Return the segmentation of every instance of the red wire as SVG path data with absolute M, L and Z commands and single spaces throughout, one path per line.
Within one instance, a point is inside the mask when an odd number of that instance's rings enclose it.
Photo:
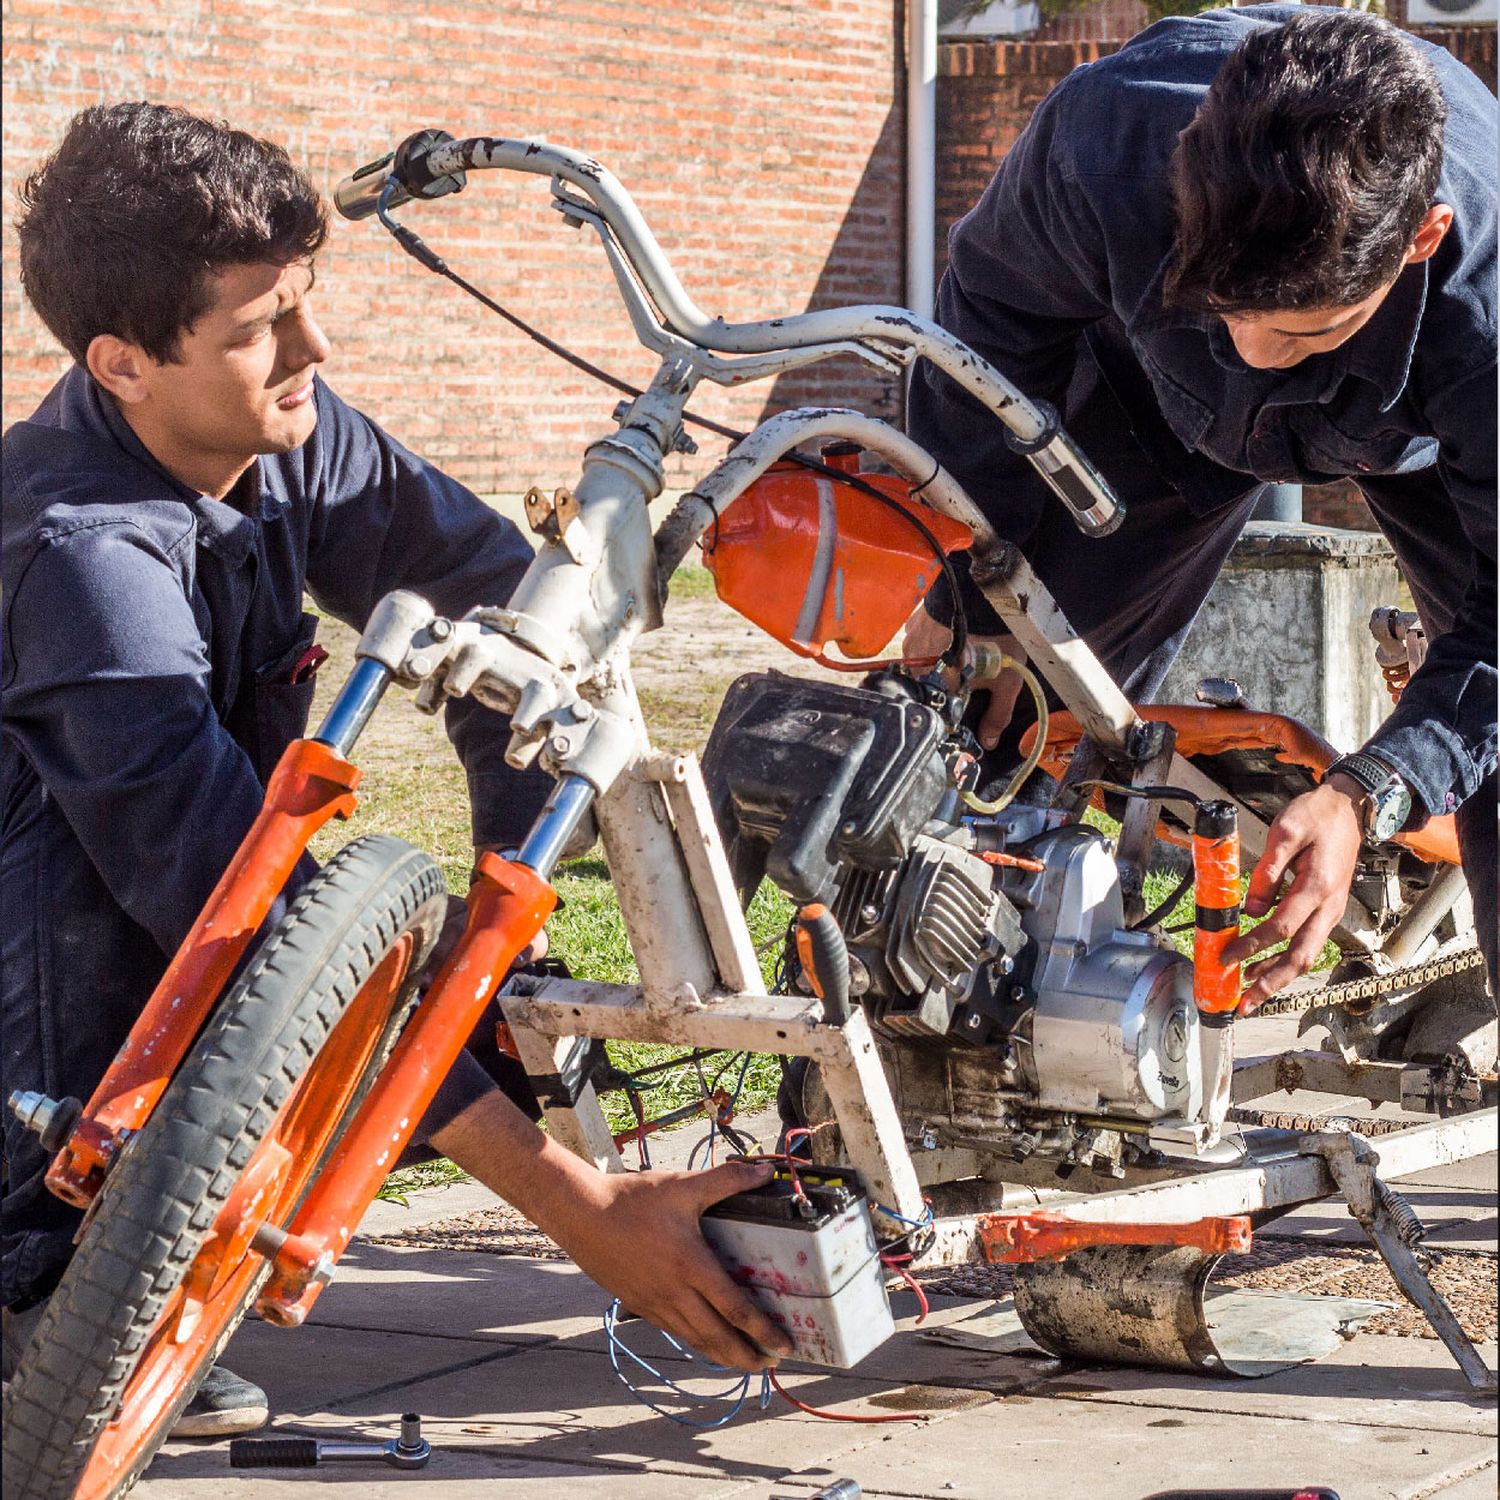
M 919 1325 L 924 1321 L 930 1310 L 928 1301 L 920 1284 L 914 1279 L 903 1265 L 897 1263 L 898 1258 L 882 1258 L 882 1263 L 895 1270 L 912 1289 L 918 1301 L 921 1310 L 915 1324 Z M 909 1261 L 910 1255 L 903 1258 Z
M 772 1385 L 779 1394 L 797 1409 L 819 1418 L 838 1421 L 860 1423 L 919 1422 L 927 1420 L 926 1414 L 903 1414 L 875 1415 L 835 1413 L 810 1406 L 789 1393 L 781 1384 L 773 1370 L 766 1371 Z

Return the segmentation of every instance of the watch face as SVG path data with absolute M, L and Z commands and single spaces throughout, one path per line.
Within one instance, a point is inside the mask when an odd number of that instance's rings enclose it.
M 1375 840 L 1382 841 L 1390 839 L 1404 826 L 1411 810 L 1411 795 L 1403 784 L 1396 782 L 1375 795 L 1371 821 L 1371 835 Z

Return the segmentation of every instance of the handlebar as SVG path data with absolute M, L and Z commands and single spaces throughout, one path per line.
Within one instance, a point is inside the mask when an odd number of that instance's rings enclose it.
M 1010 447 L 1030 461 L 1085 533 L 1099 537 L 1115 530 L 1124 518 L 1124 507 L 1101 476 L 1058 424 L 1057 413 L 1044 403 L 1031 401 L 996 369 L 947 330 L 905 309 L 866 304 L 735 325 L 707 317 L 689 297 L 629 193 L 605 167 L 585 154 L 536 139 L 477 137 L 459 140 L 430 129 L 409 137 L 393 152 L 340 182 L 333 197 L 342 216 L 356 221 L 377 213 L 384 193 L 386 208 L 461 191 L 471 170 L 504 169 L 551 177 L 565 213 L 573 205 L 608 228 L 668 330 L 699 349 L 732 354 L 758 354 L 863 342 L 897 347 L 929 359 L 995 414 L 1006 425 Z M 568 183 L 588 200 L 587 205 L 560 191 L 556 183 Z

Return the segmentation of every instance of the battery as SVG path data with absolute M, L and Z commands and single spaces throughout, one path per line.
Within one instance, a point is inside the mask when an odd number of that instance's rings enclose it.
M 891 1336 L 895 1329 L 867 1200 L 854 1171 L 798 1165 L 795 1176 L 782 1167 L 765 1186 L 728 1197 L 704 1212 L 701 1232 L 735 1281 L 749 1288 L 767 1315 L 791 1336 L 799 1360 L 832 1368 L 849 1369 Z

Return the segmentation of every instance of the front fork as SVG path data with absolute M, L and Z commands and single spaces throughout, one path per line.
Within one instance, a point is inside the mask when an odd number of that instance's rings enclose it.
M 346 758 L 393 678 L 376 660 L 360 658 L 314 737 L 289 744 L 270 780 L 261 810 L 89 1102 L 33 1100 L 32 1115 L 49 1114 L 43 1143 L 58 1146 L 45 1181 L 55 1195 L 86 1210 L 95 1199 L 126 1141 L 146 1123 L 315 833 L 332 818 L 352 816 L 361 772 Z M 381 1182 L 408 1140 L 505 973 L 539 933 L 557 900 L 548 879 L 569 838 L 591 807 L 595 789 L 581 777 L 561 777 L 514 860 L 481 855 L 465 933 L 425 996 L 343 1140 L 286 1231 L 263 1225 L 254 1247 L 273 1261 L 273 1274 L 258 1304 L 264 1316 L 283 1325 L 301 1322 Z

